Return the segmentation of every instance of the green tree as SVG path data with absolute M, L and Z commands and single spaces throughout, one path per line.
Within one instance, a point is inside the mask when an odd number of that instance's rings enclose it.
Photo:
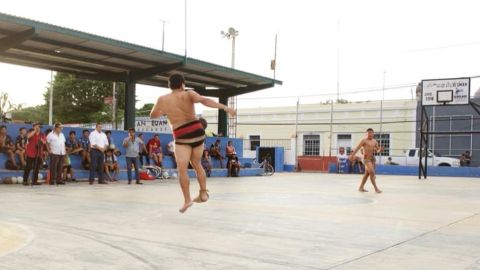
M 143 116 L 149 116 L 152 109 L 154 105 L 153 103 L 147 103 L 141 108 L 136 110 L 136 116 L 142 117 Z
M 45 105 L 39 105 L 37 106 L 21 108 L 18 108 L 11 111 L 12 115 L 12 120 L 16 122 L 18 121 L 21 122 L 30 123 L 34 122 L 47 123 L 48 121 L 48 107 Z
M 112 106 L 104 103 L 104 98 L 112 96 L 113 83 L 109 82 L 78 79 L 73 75 L 58 72 L 53 81 L 53 107 L 54 121 L 59 121 L 65 123 L 80 123 L 105 122 L 112 121 Z M 117 119 L 121 120 L 123 116 L 124 104 L 124 95 L 125 91 L 124 84 L 120 84 L 116 95 L 118 112 Z M 44 95 L 47 104 L 48 106 L 49 94 L 48 89 Z

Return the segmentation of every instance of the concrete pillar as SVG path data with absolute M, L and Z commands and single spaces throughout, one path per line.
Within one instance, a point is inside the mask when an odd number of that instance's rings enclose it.
M 228 135 L 228 131 L 227 114 L 224 110 L 219 110 L 218 115 L 218 134 L 223 134 L 223 136 L 227 136 Z M 228 97 L 220 97 L 219 100 L 220 103 L 228 106 Z
M 128 128 L 135 128 L 135 106 L 136 86 L 136 82 L 134 81 L 130 78 L 129 77 L 125 83 L 125 102 L 124 123 L 124 130 L 128 130 Z

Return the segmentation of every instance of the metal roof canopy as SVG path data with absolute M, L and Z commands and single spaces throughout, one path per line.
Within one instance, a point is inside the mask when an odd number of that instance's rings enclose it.
M 227 97 L 239 95 L 271 87 L 282 82 L 274 79 L 261 76 L 170 53 L 163 51 L 56 26 L 23 18 L 0 13 L 0 61 L 8 63 L 75 74 L 82 78 L 98 80 L 125 81 L 129 77 L 138 83 L 163 87 L 167 87 L 168 76 L 173 72 L 183 73 L 187 81 L 187 86 L 199 90 L 205 95 L 215 97 Z
M 186 77 L 187 87 L 194 88 L 199 94 L 220 98 L 223 102 L 226 98 L 273 87 L 276 84 L 283 84 L 277 80 L 179 55 L 104 37 L 10 15 L 0 12 L 0 62 L 74 74 L 80 78 L 96 80 L 119 81 L 126 82 L 135 93 L 135 83 L 164 87 L 168 87 L 168 78 L 171 73 L 180 72 Z

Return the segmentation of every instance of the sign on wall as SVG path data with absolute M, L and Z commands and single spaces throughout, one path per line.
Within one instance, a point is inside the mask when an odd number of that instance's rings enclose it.
M 152 119 L 148 117 L 137 117 L 135 120 L 135 130 L 138 131 L 151 132 L 162 133 L 171 134 L 172 132 L 171 128 L 167 120 L 167 117 L 163 116 L 161 117 L 156 119 Z

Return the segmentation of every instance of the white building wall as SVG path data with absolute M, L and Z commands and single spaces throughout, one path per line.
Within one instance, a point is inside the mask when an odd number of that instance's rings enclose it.
M 299 121 L 297 141 L 297 155 L 303 155 L 303 134 L 320 134 L 320 155 L 329 155 L 331 139 L 332 156 L 337 154 L 337 134 L 351 134 L 351 144 L 354 148 L 363 136 L 366 129 L 372 127 L 377 133 L 382 129 L 384 133 L 390 133 L 390 141 L 391 155 L 403 155 L 403 150 L 415 146 L 416 100 L 385 100 L 383 104 L 383 125 L 380 125 L 380 111 L 381 105 L 380 101 L 368 102 L 359 102 L 333 105 L 333 115 L 332 138 L 330 138 L 331 104 L 312 104 L 304 105 L 300 104 L 298 117 Z M 295 132 L 296 106 L 282 107 L 238 109 L 238 118 L 237 137 L 247 139 L 252 135 L 261 135 L 261 140 L 268 139 L 286 139 L 295 138 Z M 207 110 L 203 114 L 209 123 L 217 123 L 217 110 Z M 217 132 L 217 124 L 209 124 L 208 130 Z M 292 125 L 278 125 L 283 123 Z

